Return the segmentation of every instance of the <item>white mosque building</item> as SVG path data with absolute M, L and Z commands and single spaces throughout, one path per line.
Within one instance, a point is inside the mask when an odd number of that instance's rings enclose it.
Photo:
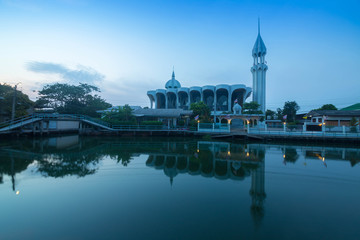
M 172 78 L 166 82 L 165 89 L 149 90 L 147 94 L 150 100 L 151 109 L 177 109 L 190 110 L 190 104 L 202 101 L 213 111 L 220 112 L 228 112 L 232 111 L 235 104 L 238 109 L 238 105 L 243 106 L 243 104 L 248 97 L 253 93 L 253 98 L 252 100 L 260 104 L 260 110 L 265 114 L 266 106 L 265 98 L 266 100 L 266 72 L 268 68 L 266 64 L 265 57 L 267 51 L 260 34 L 260 23 L 258 26 L 258 35 L 252 51 L 253 63 L 251 70 L 253 77 L 253 88 L 248 87 L 243 84 L 236 84 L 230 85 L 226 84 L 198 86 L 186 87 L 182 87 L 179 81 L 175 79 L 175 74 L 173 70 L 172 74 Z

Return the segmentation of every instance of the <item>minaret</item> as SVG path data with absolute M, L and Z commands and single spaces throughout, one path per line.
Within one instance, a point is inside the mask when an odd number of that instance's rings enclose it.
M 254 60 L 253 65 L 251 68 L 251 71 L 253 75 L 253 101 L 254 101 L 260 104 L 260 109 L 264 114 L 266 110 L 266 102 L 265 104 L 266 96 L 266 72 L 268 68 L 267 64 L 266 66 L 265 56 L 267 52 L 265 45 L 261 37 L 260 32 L 260 20 L 258 20 L 258 35 L 252 51 L 252 55 Z

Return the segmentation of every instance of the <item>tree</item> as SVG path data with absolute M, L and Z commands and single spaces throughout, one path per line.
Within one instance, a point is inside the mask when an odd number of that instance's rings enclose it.
M 314 109 L 315 110 L 339 110 L 332 104 L 326 104 L 321 107 L 322 108 Z
M 269 109 L 267 109 L 265 113 L 266 120 L 267 119 L 274 119 L 276 115 L 276 112 Z
M 277 119 L 281 120 L 283 117 L 282 109 L 281 108 L 277 108 L 276 115 L 277 115 Z
M 38 107 L 45 107 L 52 108 L 59 113 L 63 113 L 74 114 L 74 113 L 83 114 L 91 116 L 99 116 L 95 111 L 107 109 L 112 106 L 94 92 L 100 92 L 100 88 L 87 84 L 80 83 L 78 86 L 66 84 L 56 83 L 55 84 L 47 85 L 39 92 L 40 98 L 37 100 L 36 105 Z
M 201 102 L 193 103 L 190 106 L 190 108 L 193 112 L 193 117 L 199 115 L 199 119 L 200 119 L 204 121 L 210 121 L 210 117 L 211 111 L 210 109 L 204 102 L 200 101 Z
M 136 120 L 134 116 L 132 114 L 132 110 L 130 106 L 126 104 L 126 105 L 122 107 L 120 106 L 116 109 L 111 110 L 113 111 L 108 112 L 107 111 L 102 119 L 105 121 L 115 125 L 130 125 L 135 124 Z
M 352 117 L 351 121 L 350 119 L 350 131 L 353 132 L 357 132 L 356 126 L 359 124 L 355 117 Z
M 11 86 L 7 84 L 0 84 L 0 114 L 4 115 L 5 117 L 10 118 L 12 111 L 12 106 L 14 94 L 15 89 Z M 30 109 L 34 106 L 34 102 L 29 99 L 28 95 L 25 94 L 18 90 L 16 90 L 16 102 L 15 113 L 15 117 L 20 117 L 29 114 L 28 110 Z
M 244 103 L 243 106 L 243 113 L 246 114 L 261 114 L 263 113 L 260 109 L 259 111 L 260 104 L 256 103 L 258 102 L 252 101 L 248 103 Z
M 291 121 L 295 122 L 296 114 L 296 113 L 300 108 L 296 102 L 294 101 L 286 101 L 283 108 L 281 111 L 282 117 L 286 115 L 288 120 Z M 279 108 L 278 111 L 279 113 Z

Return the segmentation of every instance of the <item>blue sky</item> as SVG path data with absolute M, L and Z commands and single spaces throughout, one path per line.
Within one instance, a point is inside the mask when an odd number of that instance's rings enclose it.
M 85 82 L 95 84 L 101 88 L 103 97 L 114 105 L 128 104 L 133 105 L 150 106 L 145 91 L 164 87 L 171 74 L 174 65 L 176 77 L 184 87 L 211 84 L 243 84 L 252 87 L 252 79 L 250 69 L 252 62 L 251 51 L 257 35 L 257 18 L 261 18 L 261 34 L 268 50 L 266 58 L 269 68 L 267 75 L 267 108 L 274 109 L 282 107 L 285 101 L 297 101 L 303 111 L 319 107 L 323 104 L 331 103 L 341 107 L 360 102 L 360 79 L 358 71 L 360 67 L 360 26 L 359 1 L 311 1 L 303 0 L 281 1 L 186 1 L 135 0 L 129 1 L 61 0 L 0 0 L 0 82 L 13 83 L 21 82 L 20 88 L 34 99 L 37 91 L 45 84 L 56 82 L 72 83 Z

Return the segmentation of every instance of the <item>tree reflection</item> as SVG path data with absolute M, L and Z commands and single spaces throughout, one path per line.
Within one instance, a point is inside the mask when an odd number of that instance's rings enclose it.
M 15 177 L 17 173 L 21 173 L 22 171 L 26 170 L 31 163 L 33 163 L 33 159 L 24 159 L 24 156 L 17 153 L 0 151 L 1 160 L 0 163 L 0 184 L 4 183 L 3 182 L 3 175 L 6 175 L 11 176 L 12 188 L 13 191 L 15 191 L 15 185 L 16 185 L 15 181 Z
M 284 161 L 287 162 L 295 163 L 298 160 L 299 156 L 296 149 L 294 148 L 286 148 L 288 147 L 284 148 Z
M 3 145 L 0 151 L 0 184 L 4 182 L 4 175 L 11 176 L 12 187 L 15 191 L 16 175 L 26 170 L 31 165 L 44 177 L 62 178 L 68 176 L 84 177 L 90 175 L 95 174 L 104 158 L 108 158 L 125 167 L 129 166 L 134 158 L 142 154 L 148 155 L 146 166 L 162 171 L 169 179 L 171 186 L 176 182 L 176 177 L 182 174 L 197 175 L 221 180 L 230 179 L 236 181 L 240 181 L 251 178 L 249 193 L 251 200 L 250 211 L 256 226 L 260 225 L 265 213 L 265 157 L 266 149 L 273 145 L 255 144 L 243 144 L 224 142 L 174 140 L 150 139 L 152 140 L 109 138 L 105 137 L 100 138 L 90 137 L 82 138 L 78 137 L 71 137 L 50 138 L 16 141 L 7 146 Z M 319 160 L 332 159 L 349 161 L 352 167 L 360 161 L 360 151 L 356 149 L 332 148 L 311 146 L 305 147 L 301 150 L 295 146 L 276 145 L 279 156 L 283 155 L 284 162 L 296 163 L 302 152 L 305 158 Z
M 96 173 L 96 166 L 99 161 L 99 154 L 89 155 L 85 155 L 81 156 L 77 155 L 57 154 L 54 154 L 49 156 L 44 156 L 38 163 L 38 170 L 43 176 L 50 177 L 55 177 L 55 178 L 73 175 L 80 177 L 82 177 Z

